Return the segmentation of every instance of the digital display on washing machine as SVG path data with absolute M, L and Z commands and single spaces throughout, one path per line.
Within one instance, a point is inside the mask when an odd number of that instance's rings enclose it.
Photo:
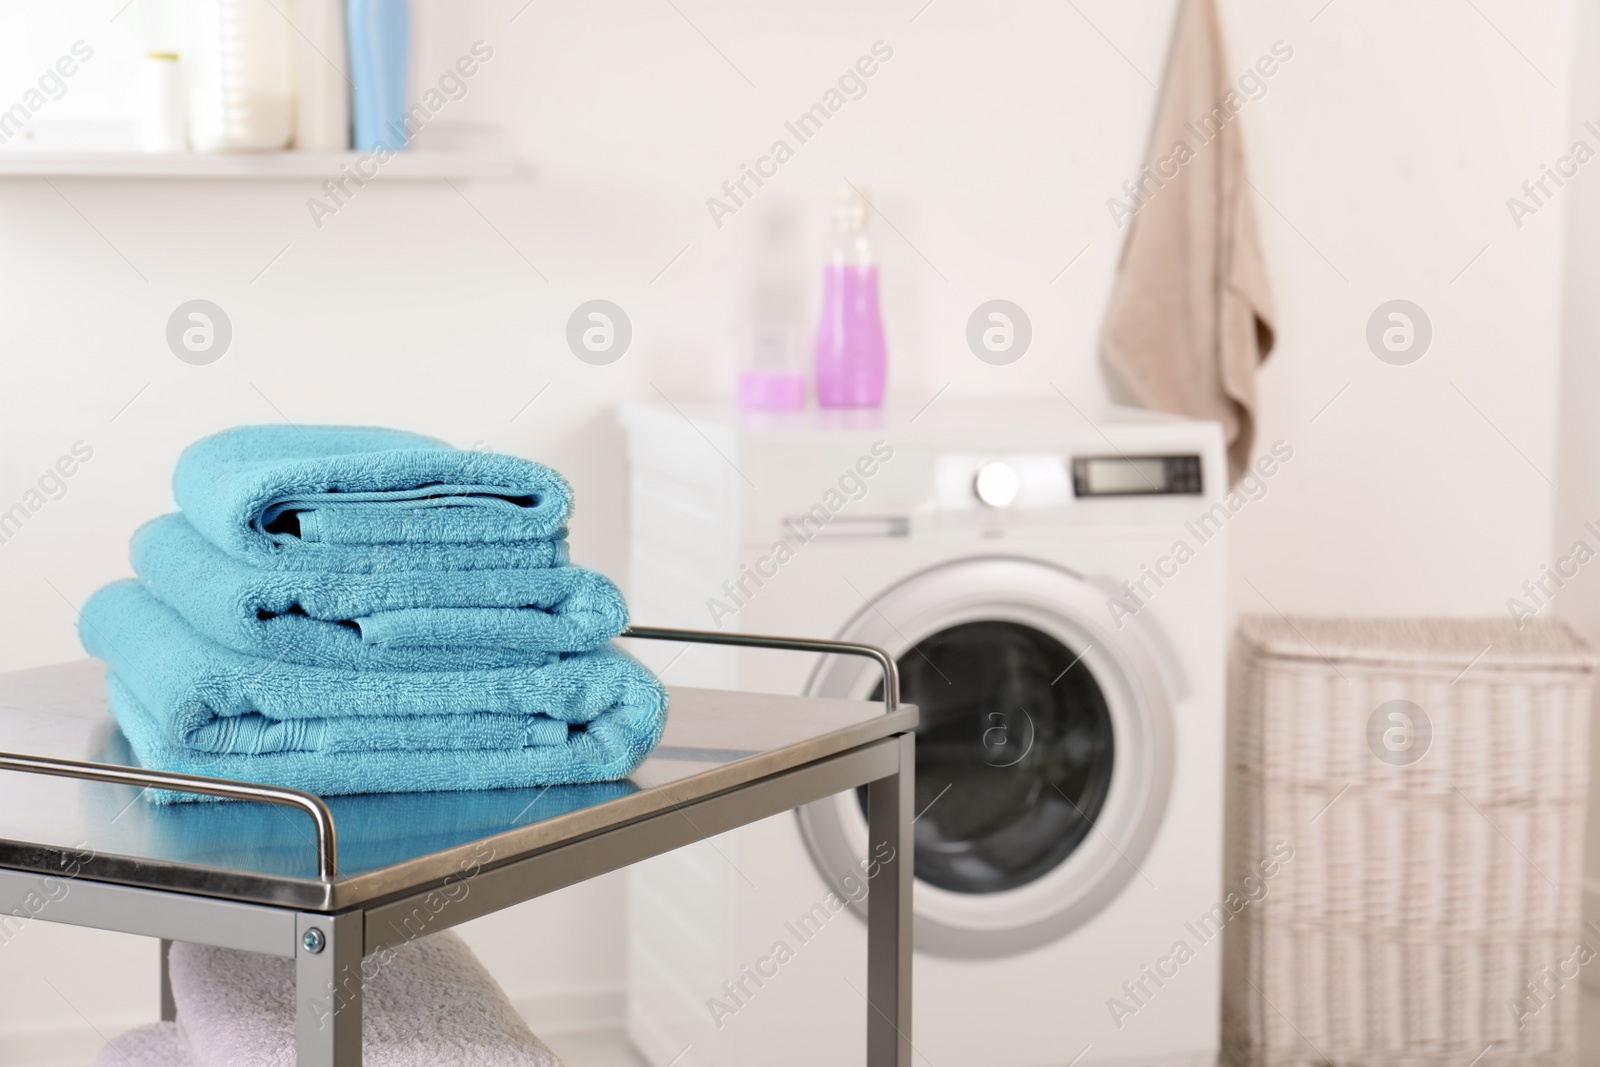
M 1175 456 L 1149 456 L 1075 457 L 1072 462 L 1074 494 L 1078 498 L 1103 496 L 1202 494 L 1203 488 L 1199 455 L 1179 455 Z

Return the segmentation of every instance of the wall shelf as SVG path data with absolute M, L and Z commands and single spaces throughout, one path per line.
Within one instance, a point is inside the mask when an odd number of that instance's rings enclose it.
M 327 179 L 340 177 L 341 168 L 351 168 L 368 154 L 355 152 L 315 152 L 149 153 L 127 146 L 130 140 L 123 135 L 99 140 L 114 147 L 91 147 L 88 137 L 32 137 L 23 147 L 0 149 L 0 177 L 76 177 L 188 179 Z M 498 129 L 462 126 L 428 131 L 417 143 L 377 168 L 379 178 L 396 180 L 489 177 L 509 177 L 517 174 L 517 160 L 501 148 Z
M 228 154 L 111 152 L 104 153 L 19 151 L 0 153 L 0 178 L 30 176 L 158 178 L 239 178 L 252 179 L 307 178 L 326 179 L 339 177 L 341 166 L 353 166 L 365 153 L 232 153 Z M 398 178 L 505 177 L 516 173 L 514 160 L 505 154 L 413 151 L 398 154 L 378 171 L 379 178 Z

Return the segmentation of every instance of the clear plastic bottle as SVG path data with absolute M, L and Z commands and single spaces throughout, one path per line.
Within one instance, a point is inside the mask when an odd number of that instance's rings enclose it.
M 811 377 L 804 357 L 802 324 L 809 313 L 807 306 L 812 254 L 803 246 L 799 213 L 786 204 L 774 203 L 764 209 L 750 274 L 752 282 L 750 293 L 751 325 L 747 354 L 740 370 L 738 394 L 742 411 L 797 411 L 806 408 Z
M 292 137 L 294 114 L 293 53 L 290 28 L 283 14 L 268 0 L 185 0 L 181 67 L 186 79 L 189 142 L 196 151 L 272 150 L 286 147 Z
M 804 370 L 797 328 L 787 324 L 757 323 L 751 327 L 751 341 L 746 365 L 741 369 L 738 385 L 739 407 L 745 411 L 796 411 L 805 409 L 807 397 L 807 380 Z
M 814 351 L 815 390 L 819 408 L 876 408 L 882 406 L 886 372 L 885 344 L 879 306 L 878 274 L 865 233 L 868 204 L 851 186 L 842 187 L 835 200 L 833 241 L 824 270 L 822 299 Z

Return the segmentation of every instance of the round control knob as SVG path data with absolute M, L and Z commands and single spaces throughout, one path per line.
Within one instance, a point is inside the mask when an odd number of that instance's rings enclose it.
M 1015 470 L 1004 462 L 995 461 L 985 464 L 977 473 L 974 480 L 974 493 L 981 502 L 993 508 L 1007 508 L 1014 502 L 1020 489 L 1020 480 Z

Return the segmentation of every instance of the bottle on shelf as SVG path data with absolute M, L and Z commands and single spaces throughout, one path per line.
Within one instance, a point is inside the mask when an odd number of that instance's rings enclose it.
M 747 362 L 740 372 L 738 387 L 739 407 L 745 411 L 796 411 L 805 409 L 807 398 L 807 382 L 795 327 L 786 323 L 757 323 L 752 326 Z
M 342 0 L 293 0 L 290 10 L 297 30 L 296 71 L 296 116 L 294 146 L 298 151 L 331 152 L 347 150 L 351 145 L 349 63 L 346 43 L 345 6 Z
M 270 0 L 187 0 L 183 9 L 183 44 L 180 50 L 188 107 L 189 142 L 195 150 L 204 152 L 283 149 L 293 136 L 294 104 L 292 29 Z
M 738 395 L 742 411 L 794 411 L 806 408 L 810 377 L 803 352 L 801 323 L 806 319 L 806 292 L 810 274 L 807 263 L 810 258 L 801 247 L 799 213 L 789 204 L 773 203 L 763 211 L 751 269 L 750 308 L 751 322 L 749 342 L 739 376 Z
M 852 186 L 841 187 L 834 204 L 833 237 L 824 270 L 822 298 L 814 350 L 815 391 L 819 408 L 877 408 L 883 404 L 886 370 L 885 344 L 879 306 L 878 274 L 865 233 L 869 204 Z
M 177 52 L 148 52 L 141 66 L 140 144 L 144 151 L 162 153 L 185 151 L 188 147 L 186 127 L 187 117 L 182 72 Z
M 350 63 L 353 148 L 367 153 L 384 147 L 393 152 L 406 148 L 410 135 L 405 125 L 411 18 L 408 0 L 347 0 L 347 32 Z

